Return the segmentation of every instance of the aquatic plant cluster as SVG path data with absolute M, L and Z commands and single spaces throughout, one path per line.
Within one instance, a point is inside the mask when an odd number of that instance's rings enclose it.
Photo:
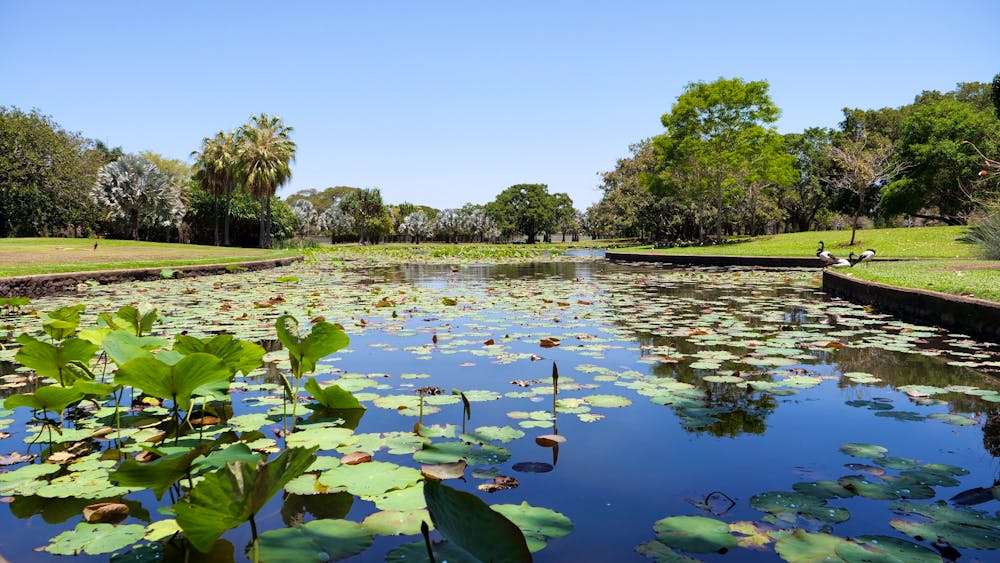
M 0 323 L 9 334 L 0 355 L 6 397 L 2 422 L 0 492 L 10 502 L 3 533 L 5 549 L 150 561 L 202 555 L 214 560 L 449 560 L 652 558 L 657 561 L 744 560 L 940 561 L 955 554 L 1000 548 L 1000 519 L 970 507 L 994 502 L 990 458 L 1000 447 L 994 421 L 1000 386 L 982 374 L 1000 371 L 996 347 L 889 318 L 817 293 L 815 273 L 617 266 L 589 261 L 482 265 L 451 258 L 449 265 L 330 261 L 318 253 L 309 262 L 280 270 L 107 286 L 84 285 L 77 296 L 0 303 Z M 18 519 L 44 520 L 49 540 L 15 539 Z

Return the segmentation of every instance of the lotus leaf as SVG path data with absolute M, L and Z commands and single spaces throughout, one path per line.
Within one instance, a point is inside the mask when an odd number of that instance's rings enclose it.
M 844 476 L 837 481 L 845 488 L 852 491 L 861 496 L 877 500 L 893 500 L 903 498 L 928 499 L 935 495 L 932 488 L 914 482 L 905 480 L 894 482 L 875 482 L 864 476 Z
M 144 526 L 135 524 L 115 526 L 107 523 L 93 524 L 81 522 L 72 530 L 67 530 L 52 538 L 49 544 L 42 549 L 56 555 L 76 555 L 80 553 L 95 555 L 113 552 L 128 546 L 142 539 L 145 532 Z
M 245 375 L 261 366 L 262 360 L 265 353 L 264 349 L 258 344 L 235 339 L 232 334 L 220 334 L 210 338 L 200 339 L 186 335 L 176 335 L 173 350 L 185 355 L 196 353 L 207 353 L 217 357 L 225 363 L 232 374 L 240 372 Z
M 818 563 L 826 561 L 837 561 L 837 547 L 847 542 L 844 539 L 824 533 L 810 533 L 797 528 L 793 533 L 778 540 L 775 545 L 776 552 L 786 561 L 790 563 Z
M 188 475 L 195 459 L 205 453 L 213 446 L 209 443 L 205 443 L 194 448 L 164 456 L 147 463 L 141 463 L 131 459 L 125 460 L 117 470 L 108 475 L 108 479 L 112 484 L 132 487 L 151 488 L 158 501 L 173 483 Z
M 427 510 L 422 509 L 404 511 L 396 510 L 385 510 L 371 514 L 362 521 L 362 525 L 369 529 L 374 535 L 415 535 L 421 533 L 420 524 L 425 521 L 430 522 L 430 516 Z
M 34 370 L 41 377 L 51 377 L 63 385 L 71 385 L 72 372 L 68 372 L 67 365 L 73 362 L 78 362 L 86 366 L 97 351 L 97 346 L 88 341 L 76 337 L 64 339 L 59 345 L 54 345 L 48 342 L 41 341 L 27 334 L 21 334 L 16 340 L 20 345 L 14 359 L 21 364 Z
M 928 419 L 940 420 L 948 424 L 960 426 L 972 426 L 980 424 L 977 421 L 965 416 L 949 413 L 936 413 L 928 415 Z
M 889 536 L 857 536 L 846 542 L 838 544 L 835 550 L 836 555 L 848 563 L 940 563 L 943 559 L 937 553 L 917 544 Z
M 365 495 L 360 498 L 372 502 L 381 510 L 402 510 L 402 511 L 426 508 L 426 503 L 424 498 L 422 481 L 416 484 L 402 489 L 392 490 L 381 494 L 373 495 Z
M 431 548 L 436 561 L 452 563 L 479 563 L 480 560 L 454 544 L 446 540 L 431 543 Z M 426 561 L 428 557 L 426 544 L 422 539 L 421 541 L 405 544 L 394 549 L 387 554 L 385 559 L 385 563 L 409 563 Z
M 475 495 L 455 490 L 434 480 L 429 480 L 424 482 L 424 493 L 428 510 L 435 526 L 442 535 L 482 561 L 511 562 L 530 562 L 532 558 L 521 530 L 505 516 L 493 510 Z
M 190 492 L 187 498 L 173 505 L 178 525 L 183 529 L 186 537 L 196 549 L 202 552 L 210 551 L 218 538 L 226 531 L 242 524 L 255 514 L 279 491 L 292 479 L 303 473 L 315 459 L 315 448 L 290 448 L 268 463 L 231 463 L 206 475 Z
M 324 388 L 320 386 L 316 379 L 309 377 L 305 383 L 304 388 L 309 393 L 326 409 L 336 409 L 340 410 L 359 409 L 363 410 L 366 408 L 348 391 L 343 389 L 337 385 L 332 385 Z
M 214 356 L 202 353 L 195 353 L 186 356 L 174 365 L 168 365 L 155 358 L 147 357 L 138 357 L 130 360 L 120 367 L 115 377 L 116 383 L 140 388 L 145 394 L 162 399 L 173 400 L 182 411 L 189 411 L 192 394 L 200 387 L 219 381 L 228 380 L 230 374 L 227 366 L 220 360 Z
M 994 528 L 983 528 L 960 523 L 941 520 L 928 522 L 916 522 L 898 519 L 892 519 L 889 524 L 897 530 L 921 541 L 945 541 L 956 548 L 981 549 L 1000 549 L 1000 529 Z
M 75 305 L 65 306 L 48 313 L 41 313 L 39 314 L 44 332 L 55 340 L 62 340 L 73 333 L 80 323 L 80 314 L 86 307 L 80 303 Z
M 525 500 L 521 505 L 509 504 L 490 505 L 493 510 L 505 516 L 519 528 L 523 533 L 529 549 L 533 553 L 543 549 L 549 540 L 559 538 L 569 534 L 574 529 L 571 520 L 564 515 L 551 509 L 531 506 Z
M 657 563 L 699 563 L 700 560 L 684 555 L 677 553 L 661 541 L 653 540 L 635 547 L 635 551 L 644 556 L 654 560 Z
M 461 441 L 444 442 L 425 444 L 422 449 L 414 454 L 414 461 L 425 464 L 437 464 L 455 462 L 463 459 L 470 465 L 490 465 L 504 462 L 510 458 L 510 451 L 500 446 L 489 444 L 474 445 Z
M 301 337 L 299 333 L 299 323 L 292 315 L 283 315 L 277 319 L 276 324 L 278 339 L 288 351 L 293 373 L 300 374 L 314 372 L 317 361 L 349 345 L 349 339 L 343 329 L 324 321 L 314 324 L 309 335 Z
M 320 485 L 331 488 L 343 487 L 349 492 L 356 495 L 379 495 L 395 489 L 400 489 L 412 486 L 422 478 L 421 473 L 415 469 L 386 462 L 373 461 L 357 465 L 342 465 L 321 474 L 319 481 Z
M 325 449 L 332 449 L 355 443 L 353 430 L 346 428 L 327 426 L 316 426 L 308 427 L 301 425 L 303 429 L 290 434 L 286 438 L 286 444 L 290 447 L 321 447 Z
M 876 460 L 885 456 L 888 450 L 882 446 L 860 443 L 848 443 L 840 446 L 840 451 L 852 457 L 864 458 Z
M 581 398 L 592 406 L 604 408 L 619 408 L 628 406 L 632 404 L 632 401 L 624 397 L 616 395 L 592 395 Z
M 675 516 L 662 519 L 653 524 L 654 530 L 657 534 L 657 540 L 670 547 L 690 552 L 703 553 L 723 552 L 737 545 L 736 538 L 730 534 L 729 525 L 718 520 L 697 516 Z
M 826 506 L 825 500 L 809 494 L 782 492 L 769 492 L 752 496 L 749 503 L 753 508 L 776 515 L 789 514 L 795 514 L 818 521 L 837 523 L 848 520 L 851 514 L 845 509 Z
M 295 561 L 321 563 L 344 559 L 361 553 L 373 544 L 372 534 L 365 526 L 352 521 L 336 519 L 322 519 L 311 521 L 298 527 L 277 529 L 262 533 L 259 538 L 259 557 L 261 562 L 276 562 Z
M 793 489 L 797 492 L 814 496 L 823 500 L 828 500 L 834 498 L 847 498 L 855 496 L 855 493 L 845 488 L 836 482 L 830 481 L 820 481 L 818 482 L 802 482 L 793 484 Z

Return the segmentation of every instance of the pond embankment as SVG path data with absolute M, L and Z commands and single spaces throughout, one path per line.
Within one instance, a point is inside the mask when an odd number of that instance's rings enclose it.
M 986 340 L 1000 342 L 1000 303 L 986 300 L 917 289 L 907 288 L 858 279 L 846 274 L 827 269 L 823 273 L 822 289 L 826 293 L 876 308 L 880 311 L 893 314 L 904 320 L 938 326 Z M 806 257 L 737 256 L 721 255 L 690 255 L 647 253 L 629 253 L 608 251 L 606 256 L 609 260 L 669 263 L 679 265 L 765 267 L 771 268 L 812 267 L 820 268 L 824 265 L 818 258 Z
M 37 297 L 75 292 L 78 285 L 93 281 L 101 284 L 162 279 L 164 271 L 176 272 L 176 277 L 186 277 L 261 270 L 285 266 L 303 260 L 303 255 L 286 258 L 228 263 L 175 266 L 166 266 L 146 268 L 89 271 L 31 275 L 0 278 L 0 297 Z

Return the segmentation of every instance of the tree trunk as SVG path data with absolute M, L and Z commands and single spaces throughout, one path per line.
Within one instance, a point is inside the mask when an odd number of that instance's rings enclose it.
M 132 209 L 131 212 L 130 222 L 132 239 L 137 241 L 139 240 L 138 219 L 138 209 Z
M 213 206 L 214 228 L 214 246 L 220 246 L 220 236 L 219 213 L 219 196 L 216 192 L 213 197 Z
M 855 243 L 855 237 L 859 219 L 864 203 L 863 191 L 862 193 L 859 193 L 859 204 L 855 212 L 852 222 L 852 234 L 849 246 L 853 246 Z
M 717 241 L 722 241 L 722 230 L 723 208 L 723 192 L 722 181 L 717 181 L 717 207 L 716 230 L 716 237 Z
M 230 228 L 230 215 L 232 194 L 232 190 L 227 190 L 225 204 L 224 227 L 224 240 L 223 244 L 227 247 L 231 245 Z
M 262 206 L 262 210 L 260 228 L 260 243 L 259 247 L 263 249 L 268 249 L 272 248 L 271 231 L 270 227 L 271 213 L 271 206 L 270 197 L 265 197 L 261 202 Z

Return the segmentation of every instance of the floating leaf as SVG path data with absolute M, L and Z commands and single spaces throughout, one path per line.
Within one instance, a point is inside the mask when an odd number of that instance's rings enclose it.
M 422 478 L 421 473 L 415 469 L 386 462 L 374 461 L 357 465 L 341 465 L 320 475 L 319 484 L 330 488 L 343 487 L 349 492 L 355 495 L 373 495 L 382 494 L 392 490 L 410 487 Z
M 362 521 L 362 525 L 369 529 L 373 534 L 389 536 L 398 535 L 415 535 L 420 533 L 420 526 L 423 521 L 430 521 L 430 516 L 427 510 L 423 509 L 405 511 L 395 510 L 387 510 L 374 513 L 368 516 Z
M 549 540 L 559 538 L 568 535 L 573 529 L 573 525 L 570 519 L 560 513 L 550 509 L 531 506 L 525 500 L 521 505 L 509 504 L 490 505 L 493 510 L 505 516 L 519 528 L 523 533 L 529 549 L 533 553 L 543 549 Z
M 850 456 L 861 458 L 876 459 L 884 457 L 888 450 L 882 446 L 860 443 L 848 443 L 840 446 L 840 451 Z
M 924 547 L 901 539 L 889 536 L 857 536 L 846 542 L 837 544 L 835 549 L 836 555 L 848 563 L 939 563 L 943 560 L 939 554 Z
M 421 473 L 425 476 L 438 480 L 455 479 L 461 478 L 464 474 L 467 464 L 463 459 L 456 462 L 431 465 L 421 465 Z
M 142 539 L 145 532 L 144 526 L 135 524 L 115 526 L 107 523 L 93 524 L 81 522 L 72 530 L 67 530 L 52 538 L 49 544 L 42 549 L 56 555 L 76 555 L 82 553 L 95 555 L 113 552 L 128 546 Z
M 730 534 L 729 525 L 718 520 L 696 516 L 675 516 L 662 519 L 653 524 L 654 530 L 657 534 L 657 539 L 670 547 L 697 553 L 722 553 L 737 545 L 736 538 Z
M 323 563 L 347 558 L 363 552 L 373 544 L 372 532 L 361 524 L 347 520 L 333 519 L 312 520 L 298 527 L 274 529 L 263 533 L 259 536 L 259 555 L 261 561 L 270 562 L 292 561 L 314 563 Z
M 837 561 L 837 547 L 847 542 L 844 539 L 824 533 L 810 533 L 797 528 L 793 533 L 778 540 L 775 545 L 775 551 L 784 559 L 790 563 L 817 563 L 825 561 Z
M 86 506 L 83 511 L 83 516 L 86 521 L 91 524 L 102 523 L 118 524 L 128 516 L 130 510 L 127 505 L 119 503 L 97 503 Z

